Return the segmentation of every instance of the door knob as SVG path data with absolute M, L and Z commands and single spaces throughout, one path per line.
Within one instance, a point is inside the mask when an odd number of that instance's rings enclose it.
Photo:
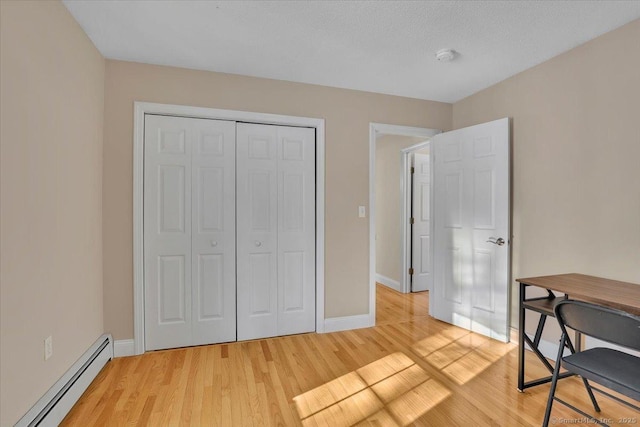
M 485 242 L 487 242 L 501 246 L 505 244 L 505 240 L 502 238 L 489 237 L 489 239 Z
M 262 243 L 259 241 L 255 241 L 255 246 L 259 247 L 259 245 L 260 247 Z
M 214 240 L 213 239 L 210 243 L 212 247 L 216 247 L 218 244 L 218 242 Z

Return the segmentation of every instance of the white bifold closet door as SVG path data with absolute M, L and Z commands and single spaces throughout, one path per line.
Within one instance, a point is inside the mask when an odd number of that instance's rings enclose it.
M 235 122 L 150 115 L 145 115 L 144 208 L 145 348 L 150 350 L 231 341 L 236 340 L 235 189 Z
M 315 133 L 314 129 L 237 123 L 237 313 L 238 319 L 237 328 L 238 340 L 242 340 L 315 331 Z
M 237 123 L 228 121 L 147 115 L 145 121 L 144 203 L 145 347 L 149 350 L 215 343 L 315 331 L 315 133 L 314 129 Z

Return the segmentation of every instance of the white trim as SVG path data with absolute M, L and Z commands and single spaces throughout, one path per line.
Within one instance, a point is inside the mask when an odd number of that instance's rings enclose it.
M 399 281 L 395 280 L 383 275 L 376 273 L 376 282 L 377 282 L 388 287 L 393 289 L 399 292 L 402 292 L 401 286 Z
M 325 269 L 325 200 L 325 128 L 323 119 L 315 119 L 319 121 L 315 127 L 316 129 L 316 332 L 321 333 L 325 332 L 325 283 L 324 277 Z
M 369 314 L 369 323 L 375 326 L 376 300 L 375 276 L 376 264 L 376 251 L 375 206 L 376 202 L 375 191 L 375 170 L 376 158 L 375 154 L 376 150 L 377 127 L 374 123 L 370 123 L 369 138 Z
M 112 335 L 103 333 L 85 352 L 15 425 L 15 427 L 25 427 L 33 424 L 45 427 L 56 426 L 61 422 L 108 361 L 113 358 Z M 100 350 L 106 339 L 107 345 Z M 101 351 L 92 359 L 98 350 Z M 61 392 L 63 396 L 58 396 Z
M 121 357 L 131 356 L 136 354 L 135 352 L 134 339 L 127 339 L 125 340 L 118 340 L 114 341 L 114 348 L 113 352 L 114 354 L 114 358 Z
M 636 356 L 640 357 L 640 351 L 631 349 L 601 340 L 591 336 L 584 335 L 584 345 L 583 349 L 589 349 L 597 347 L 601 347 L 613 349 L 630 354 Z
M 358 315 L 330 318 L 324 320 L 325 333 L 342 331 L 356 329 L 365 328 L 375 326 L 375 316 L 372 323 L 370 314 L 362 314 Z
M 393 135 L 415 137 L 422 137 L 429 138 L 442 132 L 441 130 L 417 127 L 388 124 L 378 123 L 373 122 L 369 124 L 374 128 L 375 132 L 378 136 L 387 135 Z
M 411 239 L 409 238 L 411 231 L 411 226 L 409 220 L 412 202 L 412 194 L 410 190 L 411 186 L 412 175 L 410 171 L 411 165 L 411 156 L 412 152 L 408 151 L 402 150 L 402 166 L 401 171 L 402 175 L 401 192 L 402 209 L 401 210 L 401 227 L 402 237 L 401 256 L 402 262 L 401 281 L 399 285 L 401 293 L 409 293 L 411 290 L 409 272 L 412 262 L 411 255 Z
M 316 332 L 320 333 L 325 332 L 324 305 L 325 298 L 324 273 L 325 226 L 324 222 L 325 192 L 325 142 L 324 119 L 218 109 L 177 105 L 140 102 L 134 102 L 133 181 L 133 246 L 134 280 L 134 353 L 141 354 L 145 352 L 144 333 L 144 284 L 143 269 L 144 265 L 143 252 L 143 170 L 144 118 L 145 114 L 158 114 L 189 117 L 242 121 L 256 123 L 315 128 L 316 132 Z
M 510 342 L 518 343 L 519 341 L 518 329 L 514 327 L 510 327 Z
M 608 343 L 589 336 L 584 335 L 584 350 L 596 347 L 602 347 L 611 348 L 634 355 L 640 356 L 640 352 Z M 539 351 L 548 359 L 555 362 L 558 351 L 559 337 L 557 342 L 552 342 L 541 339 L 538 345 Z M 518 328 L 510 327 L 510 336 L 511 342 L 519 343 Z M 569 350 L 565 349 L 563 353 L 563 357 L 569 355 Z M 532 351 L 526 343 L 524 348 L 528 351 Z
M 143 354 L 145 350 L 144 315 L 144 244 L 143 211 L 144 201 L 143 197 L 144 169 L 144 113 L 152 108 L 146 108 L 144 104 L 134 103 L 134 130 L 133 153 L 133 250 L 134 306 L 134 354 Z
M 375 194 L 375 162 L 376 140 L 378 136 L 387 135 L 397 135 L 430 138 L 442 132 L 440 130 L 378 123 L 371 122 L 369 134 L 369 315 L 371 324 L 375 325 L 376 299 L 375 284 L 376 253 L 375 226 L 375 203 L 376 199 Z M 406 279 L 407 274 L 403 274 L 401 285 L 401 289 L 409 289 L 407 277 Z M 405 265 L 407 256 L 405 245 L 403 247 L 401 265 Z M 406 218 L 406 211 L 403 213 Z
M 558 342 L 551 342 L 543 339 L 539 340 L 538 349 L 548 360 L 555 361 L 557 355 L 559 342 L 559 336 L 558 338 Z M 510 330 L 510 341 L 515 343 L 519 343 L 519 336 L 517 328 L 511 327 Z M 525 342 L 525 350 L 532 351 L 529 346 Z M 568 349 L 565 349 L 564 355 L 568 355 Z
M 542 339 L 538 342 L 538 350 L 548 359 L 555 361 L 558 351 L 559 340 L 556 342 L 552 342 Z M 528 346 L 524 347 L 529 351 L 532 351 Z M 566 349 L 564 354 L 568 355 L 568 349 Z

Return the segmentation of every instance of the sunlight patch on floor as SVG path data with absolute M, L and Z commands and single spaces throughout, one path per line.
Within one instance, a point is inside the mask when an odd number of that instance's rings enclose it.
M 446 367 L 442 371 L 459 384 L 463 385 L 484 371 L 514 348 L 514 345 L 510 344 L 499 343 L 495 342 L 488 342 L 463 356 Z
M 430 379 L 397 398 L 388 405 L 388 410 L 395 419 L 400 420 L 400 425 L 405 426 L 415 421 L 439 403 L 451 395 L 451 391 L 440 383 L 432 379 Z
M 311 391 L 294 398 L 298 412 L 301 418 L 306 418 L 334 404 L 350 397 L 367 388 L 367 384 L 363 380 L 356 372 L 352 372 L 322 385 Z
M 430 336 L 414 344 L 412 349 L 427 362 L 445 374 L 459 385 L 463 385 L 491 366 L 495 362 L 515 348 L 515 344 L 505 344 L 460 328 L 452 327 L 444 330 L 440 333 Z
M 426 372 L 405 354 L 396 352 L 293 398 L 303 426 L 327 425 L 336 426 L 344 426 L 362 423 L 370 423 L 388 426 L 404 426 L 412 423 L 449 396 L 451 392 L 443 385 L 429 376 Z

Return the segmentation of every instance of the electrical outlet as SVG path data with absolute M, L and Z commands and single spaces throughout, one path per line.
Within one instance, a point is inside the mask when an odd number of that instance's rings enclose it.
M 47 360 L 52 356 L 53 352 L 52 336 L 48 336 L 44 341 L 44 354 L 45 360 Z

